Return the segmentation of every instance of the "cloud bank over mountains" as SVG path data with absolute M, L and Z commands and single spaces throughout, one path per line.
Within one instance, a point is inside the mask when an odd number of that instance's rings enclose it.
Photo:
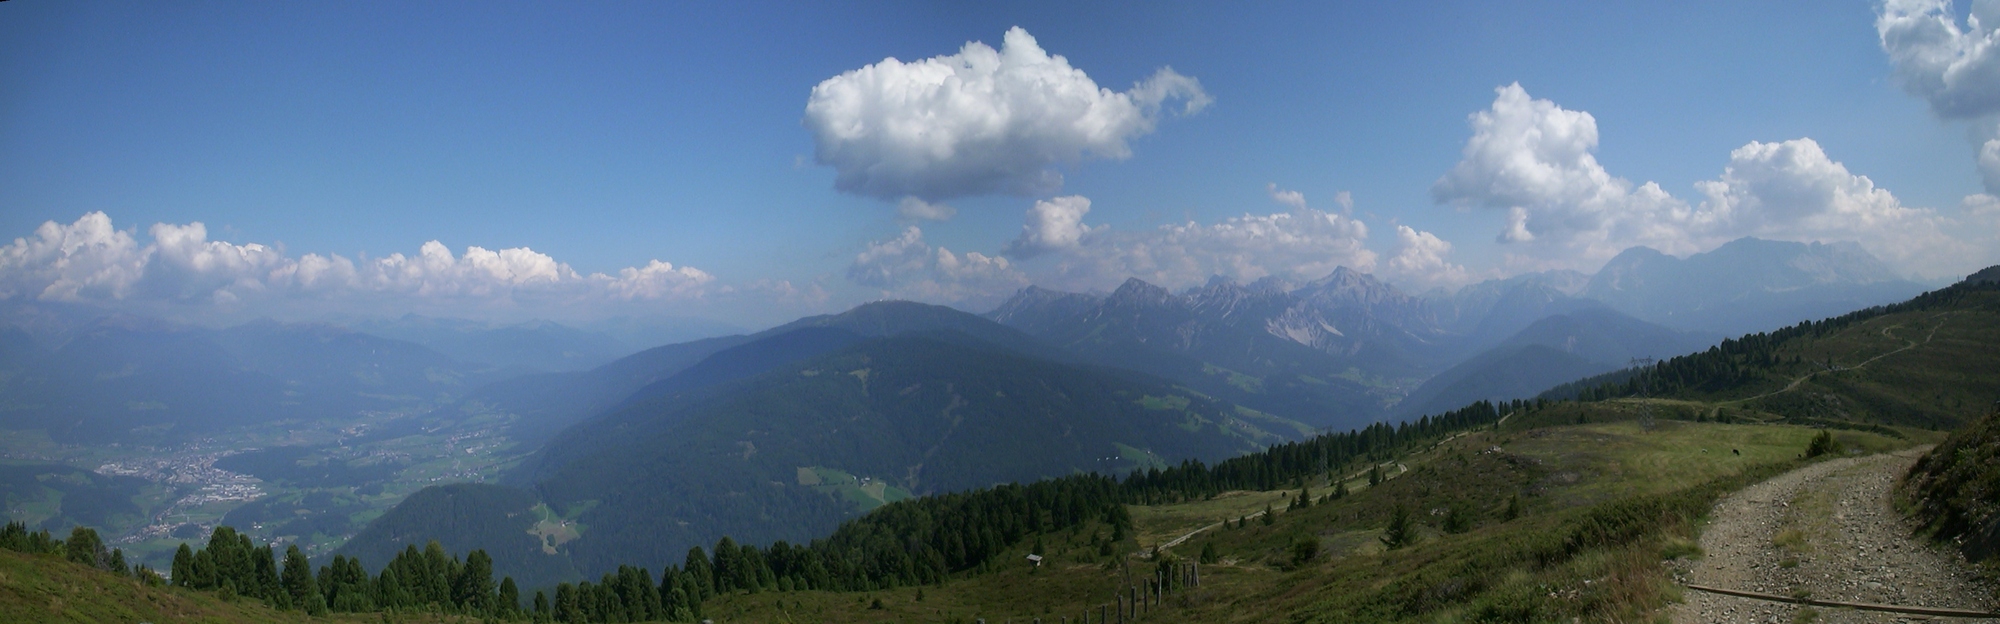
M 1934 276 L 1964 269 L 1982 241 L 1957 238 L 1950 233 L 1960 224 L 1934 209 L 1905 206 L 1887 190 L 1832 159 L 1809 137 L 1770 143 L 1753 141 L 1733 151 L 1719 178 L 1695 183 L 1702 200 L 1694 203 L 1674 196 L 1653 182 L 1638 184 L 1611 174 L 1593 157 L 1599 141 L 1595 118 L 1586 112 L 1566 110 L 1548 100 L 1532 98 L 1519 84 L 1501 86 L 1491 107 L 1468 118 L 1473 134 L 1464 147 L 1461 161 L 1434 183 L 1431 194 L 1436 202 L 1463 208 L 1482 208 L 1505 211 L 1505 224 L 1495 237 L 1508 249 L 1510 263 L 1518 268 L 1590 269 L 1624 249 L 1641 244 L 1677 256 L 1695 253 L 1744 236 L 1828 241 L 1853 240 L 1907 271 Z
M 442 307 L 473 311 L 484 308 L 514 308 L 530 313 L 563 316 L 578 307 L 685 302 L 739 290 L 717 284 L 714 276 L 700 269 L 654 260 L 643 266 L 622 268 L 614 274 L 581 273 L 549 256 L 525 247 L 491 250 L 472 245 L 457 255 L 437 240 L 425 242 L 414 256 L 397 253 L 375 258 L 307 253 L 293 258 L 277 247 L 210 240 L 204 223 L 154 224 L 147 231 L 147 243 L 130 231 L 117 229 L 106 213 L 92 212 L 67 225 L 49 221 L 29 236 L 0 247 L 0 301 L 42 301 L 116 306 L 166 303 L 190 305 L 202 310 L 229 312 L 253 307 L 318 302 L 364 305 L 383 314 Z M 791 289 L 789 282 L 752 285 L 775 292 Z
M 1118 160 L 1131 156 L 1129 141 L 1152 132 L 1163 115 L 1197 113 L 1212 101 L 1197 80 L 1164 67 L 1124 92 L 1103 88 L 1062 56 L 1048 54 L 1029 33 L 1018 27 L 1008 30 L 998 51 L 981 42 L 967 42 L 958 53 L 905 63 L 891 58 L 826 79 L 812 89 L 803 121 L 815 140 L 817 163 L 835 168 L 838 191 L 901 203 L 905 217 L 948 218 L 950 213 L 922 208 L 943 200 L 996 193 L 1029 196 L 1052 194 L 1061 189 L 1063 177 L 1054 167 L 1093 158 Z
M 1674 195 L 1653 182 L 1637 183 L 1612 174 L 1594 158 L 1600 139 L 1595 117 L 1531 96 L 1519 83 L 1498 87 L 1490 108 L 1469 115 L 1470 134 L 1457 163 L 1431 186 L 1432 200 L 1474 216 L 1488 209 L 1505 215 L 1496 237 L 1506 266 L 1476 272 L 1452 260 L 1453 243 L 1408 225 L 1394 224 L 1391 239 L 1371 246 L 1369 225 L 1352 216 L 1352 198 L 1340 193 L 1337 211 L 1315 209 L 1300 192 L 1268 185 L 1267 194 L 1283 211 L 1125 231 L 1087 221 L 1093 200 L 1077 195 L 1038 200 L 1027 210 L 1020 233 L 995 255 L 959 254 L 923 244 L 920 229 L 912 225 L 896 238 L 874 243 L 851 264 L 849 277 L 885 297 L 909 297 L 979 307 L 998 300 L 1023 283 L 1074 290 L 1109 289 L 1131 276 L 1172 288 L 1196 287 L 1215 275 L 1246 282 L 1269 276 L 1304 282 L 1326 275 L 1339 266 L 1377 274 L 1406 288 L 1454 287 L 1485 278 L 1546 269 L 1594 271 L 1616 254 L 1637 245 L 1684 257 L 1745 236 L 1823 242 L 1854 241 L 1907 274 L 1936 277 L 1968 271 L 2000 259 L 2000 201 L 1986 195 L 1969 198 L 1956 215 L 1902 204 L 1891 192 L 1833 159 L 1811 138 L 1748 143 L 1730 153 L 1719 177 L 1694 183 L 1694 202 Z

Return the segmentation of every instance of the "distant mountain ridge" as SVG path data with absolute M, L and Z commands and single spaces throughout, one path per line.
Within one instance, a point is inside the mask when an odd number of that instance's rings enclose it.
M 1676 328 L 1732 335 L 1767 330 L 1862 308 L 1904 300 L 1926 290 L 1922 285 L 1903 279 L 1855 243 L 1804 243 L 1771 241 L 1747 237 L 1681 260 L 1644 247 L 1630 248 L 1607 263 L 1580 293 L 1635 317 Z
M 1313 423 L 1341 427 L 1457 405 L 1400 402 L 1417 389 L 1443 375 L 1503 374 L 1514 381 L 1488 385 L 1503 396 L 1526 396 L 1542 390 L 1531 385 L 1566 381 L 1568 372 L 1601 371 L 1609 361 L 1579 354 L 1525 350 L 1531 340 L 1506 347 L 1517 356 L 1530 357 L 1549 374 L 1500 370 L 1512 357 L 1491 352 L 1541 321 L 1564 316 L 1605 320 L 1600 311 L 1613 310 L 1648 329 L 1687 332 L 1709 338 L 1653 342 L 1653 357 L 1677 355 L 1668 344 L 1698 349 L 1717 336 L 1747 333 L 1905 299 L 1923 291 L 1923 286 L 1903 279 L 1854 243 L 1797 243 L 1744 238 L 1683 260 L 1641 246 L 1626 250 L 1598 272 L 1547 271 L 1413 295 L 1345 266 L 1303 285 L 1267 278 L 1246 287 L 1221 277 L 1178 293 L 1133 278 L 1107 297 L 1026 287 L 986 316 L 1107 365 L 1145 370 L 1228 400 Z M 1267 337 L 1307 348 L 1309 352 L 1275 346 Z

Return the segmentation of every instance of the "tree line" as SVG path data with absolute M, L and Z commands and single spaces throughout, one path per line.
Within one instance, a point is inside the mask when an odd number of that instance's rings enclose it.
M 1484 400 L 1455 411 L 1394 425 L 1382 423 L 1277 446 L 1208 466 L 1196 460 L 1117 477 L 1092 473 L 901 500 L 842 524 L 832 535 L 802 545 L 779 541 L 763 548 L 722 537 L 711 549 L 691 548 L 682 561 L 664 567 L 657 582 L 647 567 L 624 565 L 598 579 L 536 591 L 526 604 L 513 578 L 493 579 L 493 560 L 484 550 L 473 550 L 460 560 L 433 540 L 422 550 L 411 544 L 373 575 L 357 559 L 340 556 L 314 570 L 297 545 L 287 545 L 281 558 L 272 545 L 255 545 L 249 536 L 224 525 L 214 529 L 205 545 L 179 547 L 168 576 L 125 566 L 121 551 L 106 550 L 94 531 L 78 526 L 66 542 L 14 522 L 0 530 L 0 547 L 32 553 L 61 553 L 69 560 L 174 586 L 258 599 L 274 607 L 309 613 L 426 610 L 497 618 L 569 623 L 701 620 L 703 602 L 725 593 L 800 590 L 866 591 L 943 582 L 955 576 L 991 570 L 1007 550 L 1031 536 L 1097 523 L 1113 532 L 1111 543 L 1125 540 L 1133 523 L 1126 506 L 1160 504 L 1210 497 L 1230 489 L 1274 489 L 1360 461 L 1382 461 L 1411 446 L 1496 422 L 1506 410 L 1522 408 L 1519 401 L 1500 406 Z
M 1779 353 L 1780 348 L 1791 341 L 1822 337 L 1853 325 L 1886 315 L 1951 306 L 1976 292 L 2000 290 L 2000 283 L 1961 283 L 1949 287 L 1924 293 L 1904 302 L 1867 308 L 1827 319 L 1802 322 L 1794 326 L 1727 339 L 1705 351 L 1675 357 L 1644 367 L 1629 368 L 1564 384 L 1541 394 L 1544 399 L 1572 399 L 1588 402 L 1653 394 L 1710 393 L 1733 389 L 1766 378 L 1766 374 L 1781 366 L 1827 365 L 1803 361 L 1796 353 L 1788 358 Z

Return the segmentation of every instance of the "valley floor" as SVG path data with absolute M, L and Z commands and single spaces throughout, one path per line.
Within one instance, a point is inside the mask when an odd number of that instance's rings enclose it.
M 1680 581 L 1707 586 L 1835 601 L 1984 610 L 1995 609 L 1994 591 L 1984 583 L 1958 553 L 1932 545 L 1914 536 L 1907 520 L 1892 507 L 1894 483 L 1928 447 L 1918 447 L 1893 453 L 1836 459 L 1803 467 L 1731 494 L 1717 503 L 1699 542 L 1706 556 L 1692 561 L 1680 560 Z M 1688 590 L 1671 614 L 1674 622 L 1687 624 L 1726 622 L 1901 622 L 1928 617 L 1802 606 Z M 1971 621 L 1945 617 L 1936 621 Z

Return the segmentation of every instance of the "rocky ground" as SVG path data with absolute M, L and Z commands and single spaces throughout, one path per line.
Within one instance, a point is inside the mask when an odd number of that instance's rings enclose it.
M 1835 459 L 1796 470 L 1737 492 L 1718 503 L 1699 542 L 1705 556 L 1682 564 L 1677 575 L 1682 582 L 1733 589 L 1848 602 L 1995 610 L 1995 593 L 1954 550 L 1935 547 L 1911 535 L 1910 525 L 1891 506 L 1893 485 L 1925 449 L 1913 449 L 1895 454 Z M 1749 622 L 1846 622 L 1986 621 L 1792 605 L 1688 590 L 1671 615 L 1676 623 Z

